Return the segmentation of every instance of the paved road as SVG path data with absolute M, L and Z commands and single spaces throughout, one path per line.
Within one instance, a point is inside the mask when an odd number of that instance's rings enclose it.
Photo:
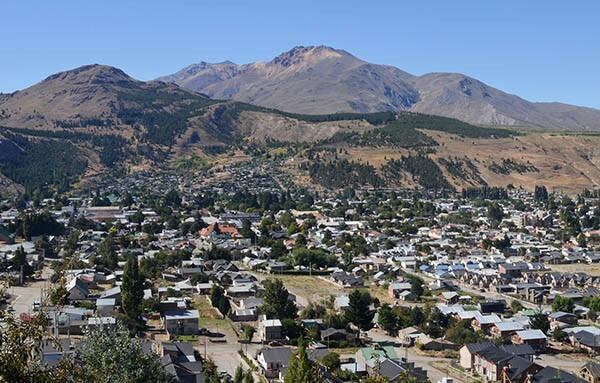
M 39 301 L 42 293 L 42 289 L 46 287 L 46 281 L 40 281 L 31 283 L 26 286 L 18 286 L 10 287 L 8 291 L 13 298 L 11 304 L 15 311 L 15 315 L 19 315 L 22 313 L 32 313 L 32 305 L 35 300 Z
M 28 283 L 26 286 L 14 286 L 9 288 L 8 291 L 12 298 L 10 305 L 14 308 L 16 317 L 17 316 L 23 313 L 31 313 L 34 300 L 40 301 L 43 290 L 47 290 L 51 284 L 48 280 L 52 272 L 49 268 L 45 268 L 42 272 L 42 280 Z
M 224 343 L 215 343 L 208 341 L 206 337 L 201 336 L 195 347 L 202 356 L 206 355 L 212 359 L 217 366 L 219 371 L 226 371 L 233 377 L 236 369 L 239 365 L 247 366 L 238 352 L 243 346 L 243 351 L 248 353 L 249 357 L 253 357 L 258 349 L 261 348 L 261 344 L 253 344 L 243 345 L 238 342 L 238 337 L 228 324 L 224 329 L 222 326 L 216 327 L 212 326 L 207 328 L 212 332 L 224 334 L 225 338 L 213 338 L 216 339 L 225 339 Z

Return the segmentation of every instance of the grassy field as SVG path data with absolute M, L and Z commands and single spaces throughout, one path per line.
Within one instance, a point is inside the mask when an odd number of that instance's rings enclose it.
M 333 295 L 335 296 L 349 292 L 319 277 L 315 276 L 289 275 L 274 275 L 266 277 L 268 278 L 275 277 L 282 280 L 289 291 L 299 297 L 304 298 L 309 301 L 318 301 Z
M 206 295 L 201 295 L 194 298 L 193 307 L 199 311 L 200 315 L 200 325 L 202 328 L 206 328 L 213 331 L 225 331 L 232 330 L 228 320 L 221 317 L 217 310 L 211 305 Z
M 547 265 L 552 271 L 563 272 L 571 272 L 569 273 L 578 272 L 584 272 L 590 275 L 595 276 L 600 276 L 600 264 L 593 264 L 579 263 L 577 264 L 569 264 L 551 265 Z

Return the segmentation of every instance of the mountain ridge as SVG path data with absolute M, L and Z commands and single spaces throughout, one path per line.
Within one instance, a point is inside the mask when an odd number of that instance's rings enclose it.
M 589 131 L 600 130 L 600 110 L 592 108 L 552 102 L 533 102 L 495 88 L 475 78 L 459 73 L 437 72 L 416 76 L 393 66 L 369 63 L 344 50 L 321 46 L 298 46 L 278 55 L 270 61 L 238 64 L 229 61 L 213 64 L 207 63 L 193 64 L 174 74 L 160 77 L 160 81 L 171 82 L 188 89 L 203 93 L 213 98 L 236 100 L 295 113 L 322 114 L 345 112 L 412 111 L 456 118 L 475 124 L 519 126 L 564 130 Z
M 358 176 L 366 169 L 391 187 L 436 187 L 448 185 L 457 190 L 462 187 L 520 185 L 530 188 L 540 183 L 556 188 L 575 190 L 600 185 L 599 148 L 597 135 L 524 133 L 502 128 L 481 127 L 455 119 L 438 117 L 409 110 L 392 112 L 311 115 L 292 113 L 230 100 L 216 100 L 167 82 L 136 80 L 117 68 L 95 64 L 57 73 L 26 89 L 0 97 L 0 192 L 11 189 L 13 193 L 66 190 L 81 177 L 111 169 L 121 172 L 163 167 L 181 159 L 199 157 L 208 162 L 225 163 L 236 153 L 259 162 L 267 161 L 272 170 L 303 182 L 309 177 L 321 180 L 325 187 L 330 187 L 328 174 L 337 174 L 342 170 Z M 282 56 L 275 63 L 253 66 L 256 73 L 264 72 L 276 77 L 299 66 L 314 68 L 313 64 L 306 66 L 306 55 L 312 56 L 307 61 L 321 63 L 346 57 L 345 68 L 360 79 L 367 73 L 367 83 L 385 90 L 380 76 L 392 76 L 396 81 L 387 93 L 397 92 L 396 104 L 414 102 L 400 90 L 414 80 L 412 76 L 389 66 L 382 72 L 343 53 L 302 51 L 303 58 Z M 462 92 L 493 96 L 492 92 L 476 81 L 457 76 L 455 80 Z M 436 170 L 438 182 L 417 172 L 422 167 Z M 567 119 L 574 107 L 553 104 Z M 230 70 L 232 63 L 222 63 L 223 70 Z M 440 92 L 434 86 L 430 92 Z

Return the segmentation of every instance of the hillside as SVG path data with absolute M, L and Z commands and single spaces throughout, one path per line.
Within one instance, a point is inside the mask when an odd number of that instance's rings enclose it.
M 318 114 L 345 112 L 412 111 L 456 118 L 475 124 L 540 127 L 544 128 L 583 131 L 600 131 L 600 110 L 555 103 L 534 103 L 504 92 L 466 75 L 453 73 L 433 73 L 420 76 L 415 76 L 392 66 L 372 64 L 359 59 L 345 51 L 323 46 L 306 47 L 297 47 L 276 57 L 268 62 L 258 62 L 240 65 L 229 62 L 214 64 L 204 62 L 188 66 L 177 73 L 159 78 L 163 81 L 175 83 L 185 88 L 204 93 L 213 98 L 235 100 L 297 113 Z
M 598 137 L 593 135 L 573 135 L 566 138 L 542 133 L 524 133 L 498 128 L 482 127 L 455 119 L 412 112 L 341 113 L 322 115 L 297 114 L 240 102 L 215 100 L 161 81 L 144 82 L 133 79 L 118 69 L 99 65 L 90 65 L 54 75 L 22 91 L 1 97 L 0 106 L 0 183 L 4 194 L 14 194 L 20 190 L 50 192 L 67 189 L 82 176 L 116 168 L 121 171 L 163 167 L 173 161 L 199 156 L 204 165 L 226 162 L 237 152 L 271 167 L 274 174 L 287 174 L 298 181 L 325 188 L 376 186 L 446 188 L 510 184 L 530 188 L 539 183 L 566 190 L 598 187 L 600 180 Z M 567 113 L 570 107 L 562 106 Z

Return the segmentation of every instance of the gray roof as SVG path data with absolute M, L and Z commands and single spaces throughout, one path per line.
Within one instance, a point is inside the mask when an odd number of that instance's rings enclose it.
M 554 383 L 558 382 L 565 383 L 585 383 L 585 381 L 579 378 L 575 375 L 562 370 L 557 369 L 553 367 L 547 366 L 534 375 L 531 379 L 532 383 Z
M 289 361 L 292 355 L 292 351 L 290 347 L 276 347 L 272 348 L 264 348 L 258 351 L 263 355 L 264 360 L 269 363 L 279 362 L 285 366 L 289 365 Z

